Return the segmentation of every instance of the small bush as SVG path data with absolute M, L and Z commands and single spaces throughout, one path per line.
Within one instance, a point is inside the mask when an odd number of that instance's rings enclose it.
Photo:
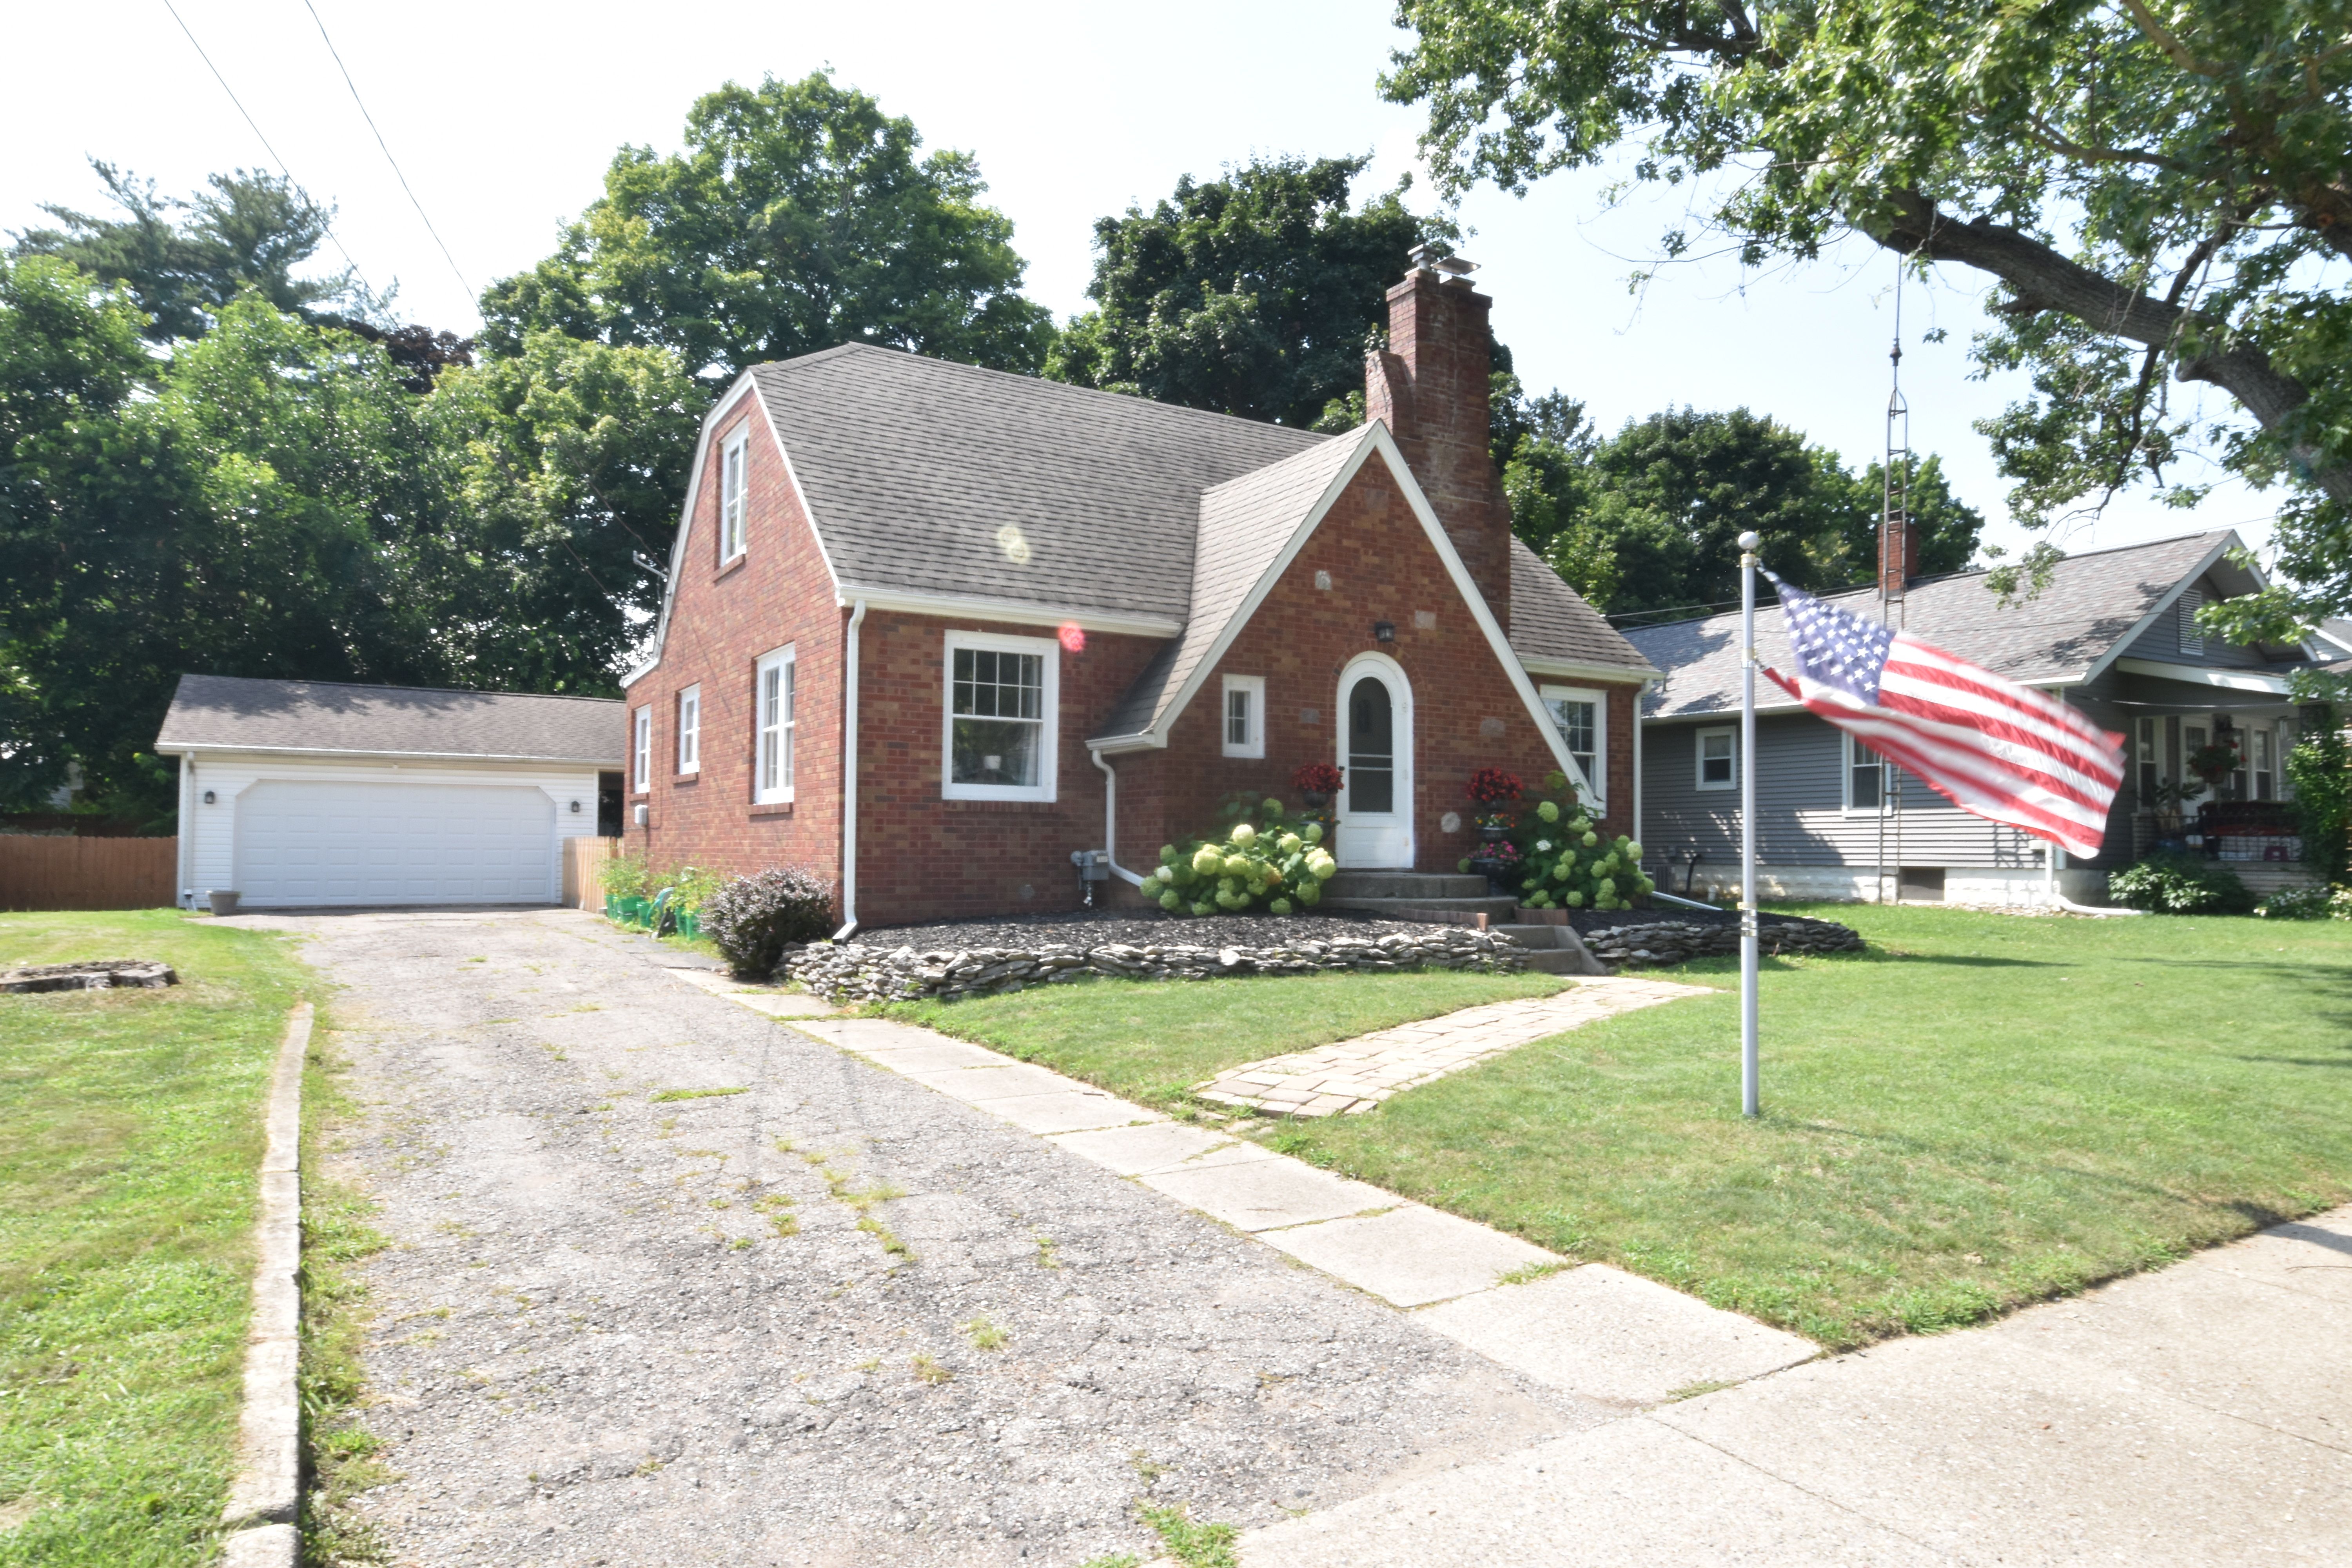
M 643 857 L 635 855 L 616 855 L 604 861 L 599 870 L 600 884 L 606 894 L 623 899 L 646 897 L 653 881 L 651 869 Z
M 699 906 L 701 932 L 715 943 L 738 977 L 765 978 L 775 970 L 787 946 L 823 940 L 835 928 L 832 882 L 803 868 L 784 868 L 768 869 L 728 882 Z
M 2282 889 L 2273 893 L 2253 912 L 2267 918 L 2287 920 L 2312 920 L 2327 918 L 2352 921 L 2352 886 L 2332 888 L 2311 887 Z
M 2110 876 L 2109 896 L 2128 907 L 2167 913 L 2246 913 L 2253 907 L 2254 898 L 2235 872 L 2200 857 L 2161 853 Z
M 699 911 L 728 881 L 722 873 L 688 866 L 678 868 L 659 880 L 671 890 L 676 907 L 682 911 Z

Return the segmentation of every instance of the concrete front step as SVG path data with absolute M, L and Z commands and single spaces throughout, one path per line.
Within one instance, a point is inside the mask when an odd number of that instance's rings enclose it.
M 1420 901 L 1484 897 L 1488 889 L 1484 876 L 1444 873 L 1423 873 L 1397 870 L 1341 870 L 1324 885 L 1326 902 L 1333 898 L 1389 900 L 1406 899 Z
M 1320 901 L 1320 907 L 1368 912 L 1393 919 L 1444 923 L 1475 924 L 1475 915 L 1487 914 L 1490 923 L 1508 918 L 1516 909 L 1516 900 L 1510 897 L 1384 898 L 1344 895 L 1335 896 L 1327 891 Z
M 1488 930 L 1508 937 L 1528 951 L 1528 968 L 1544 973 L 1605 976 L 1609 971 L 1585 946 L 1572 926 L 1540 924 L 1490 924 Z

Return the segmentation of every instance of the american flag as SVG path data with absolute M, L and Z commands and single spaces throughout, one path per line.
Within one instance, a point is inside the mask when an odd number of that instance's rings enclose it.
M 2063 702 L 1952 656 L 1908 635 L 1822 603 L 1775 578 L 1797 672 L 1795 681 L 1767 667 L 1765 673 L 1817 714 L 1915 775 L 1963 810 L 2025 830 L 2084 858 L 2096 855 L 2124 767 L 2121 742 Z

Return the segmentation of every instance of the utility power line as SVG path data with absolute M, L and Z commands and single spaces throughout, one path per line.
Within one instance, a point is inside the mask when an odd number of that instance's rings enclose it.
M 425 226 L 441 250 L 453 273 L 465 289 L 469 301 L 477 297 L 477 293 L 457 264 L 448 247 L 438 233 L 391 152 L 379 128 L 367 109 L 348 69 L 315 7 L 309 0 L 303 0 L 363 118 L 378 142 L 379 146 Z
M 280 156 L 205 49 L 171 0 L 163 0 L 166 8 L 231 101 L 289 183 L 299 185 L 284 159 Z M 322 214 L 321 220 L 327 237 L 372 298 L 377 293 L 362 270 L 352 257 Z

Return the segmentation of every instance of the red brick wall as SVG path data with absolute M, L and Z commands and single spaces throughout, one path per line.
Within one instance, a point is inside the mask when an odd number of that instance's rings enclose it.
M 754 399 L 747 394 L 717 428 L 708 447 L 661 662 L 628 691 L 629 721 L 647 703 L 654 709 L 652 789 L 637 794 L 631 773 L 629 802 L 649 805 L 649 825 L 640 829 L 625 813 L 624 847 L 665 868 L 688 864 L 736 875 L 775 866 L 801 866 L 837 879 L 840 838 L 838 799 L 845 620 L 804 510 Z M 753 805 L 753 668 L 759 657 L 789 643 L 796 649 L 795 801 L 789 806 Z M 719 457 L 730 436 L 746 420 L 750 429 L 746 552 L 723 567 L 719 560 Z M 677 693 L 698 681 L 701 685 L 700 768 L 690 777 L 677 774 Z
M 861 631 L 859 764 L 861 773 L 858 911 L 862 921 L 877 924 L 1079 907 L 1082 897 L 1071 851 L 1103 847 L 1104 780 L 1084 745 L 1160 646 L 1156 639 L 1094 633 L 1057 651 L 1061 709 L 1056 799 L 1051 803 L 956 801 L 941 799 L 946 689 L 945 635 L 950 629 L 1055 639 L 1053 629 L 870 611 Z
M 1295 768 L 1312 761 L 1336 762 L 1338 681 L 1349 658 L 1365 650 L 1386 651 L 1402 668 L 1412 688 L 1414 731 L 1414 805 L 1418 869 L 1451 871 L 1473 846 L 1465 783 L 1480 766 L 1503 766 L 1532 785 L 1559 764 L 1385 465 L 1375 458 L 1360 471 L 1180 718 L 1168 750 L 1119 756 L 1119 861 L 1140 872 L 1157 862 L 1160 845 L 1203 833 L 1226 793 L 1244 789 L 1299 803 L 1288 782 Z M 1264 676 L 1268 743 L 1264 760 L 1227 759 L 1221 754 L 1222 676 Z M 1610 689 L 1608 736 L 1612 833 L 1631 821 L 1633 684 Z M 1373 639 L 1372 626 L 1382 620 L 1394 624 L 1396 641 L 1384 647 Z M 1454 834 L 1444 833 L 1441 819 L 1451 811 L 1466 819 Z M 1433 627 L 1416 626 L 1416 612 L 1433 615 Z M 1329 574 L 1330 588 L 1316 587 L 1318 571 Z

